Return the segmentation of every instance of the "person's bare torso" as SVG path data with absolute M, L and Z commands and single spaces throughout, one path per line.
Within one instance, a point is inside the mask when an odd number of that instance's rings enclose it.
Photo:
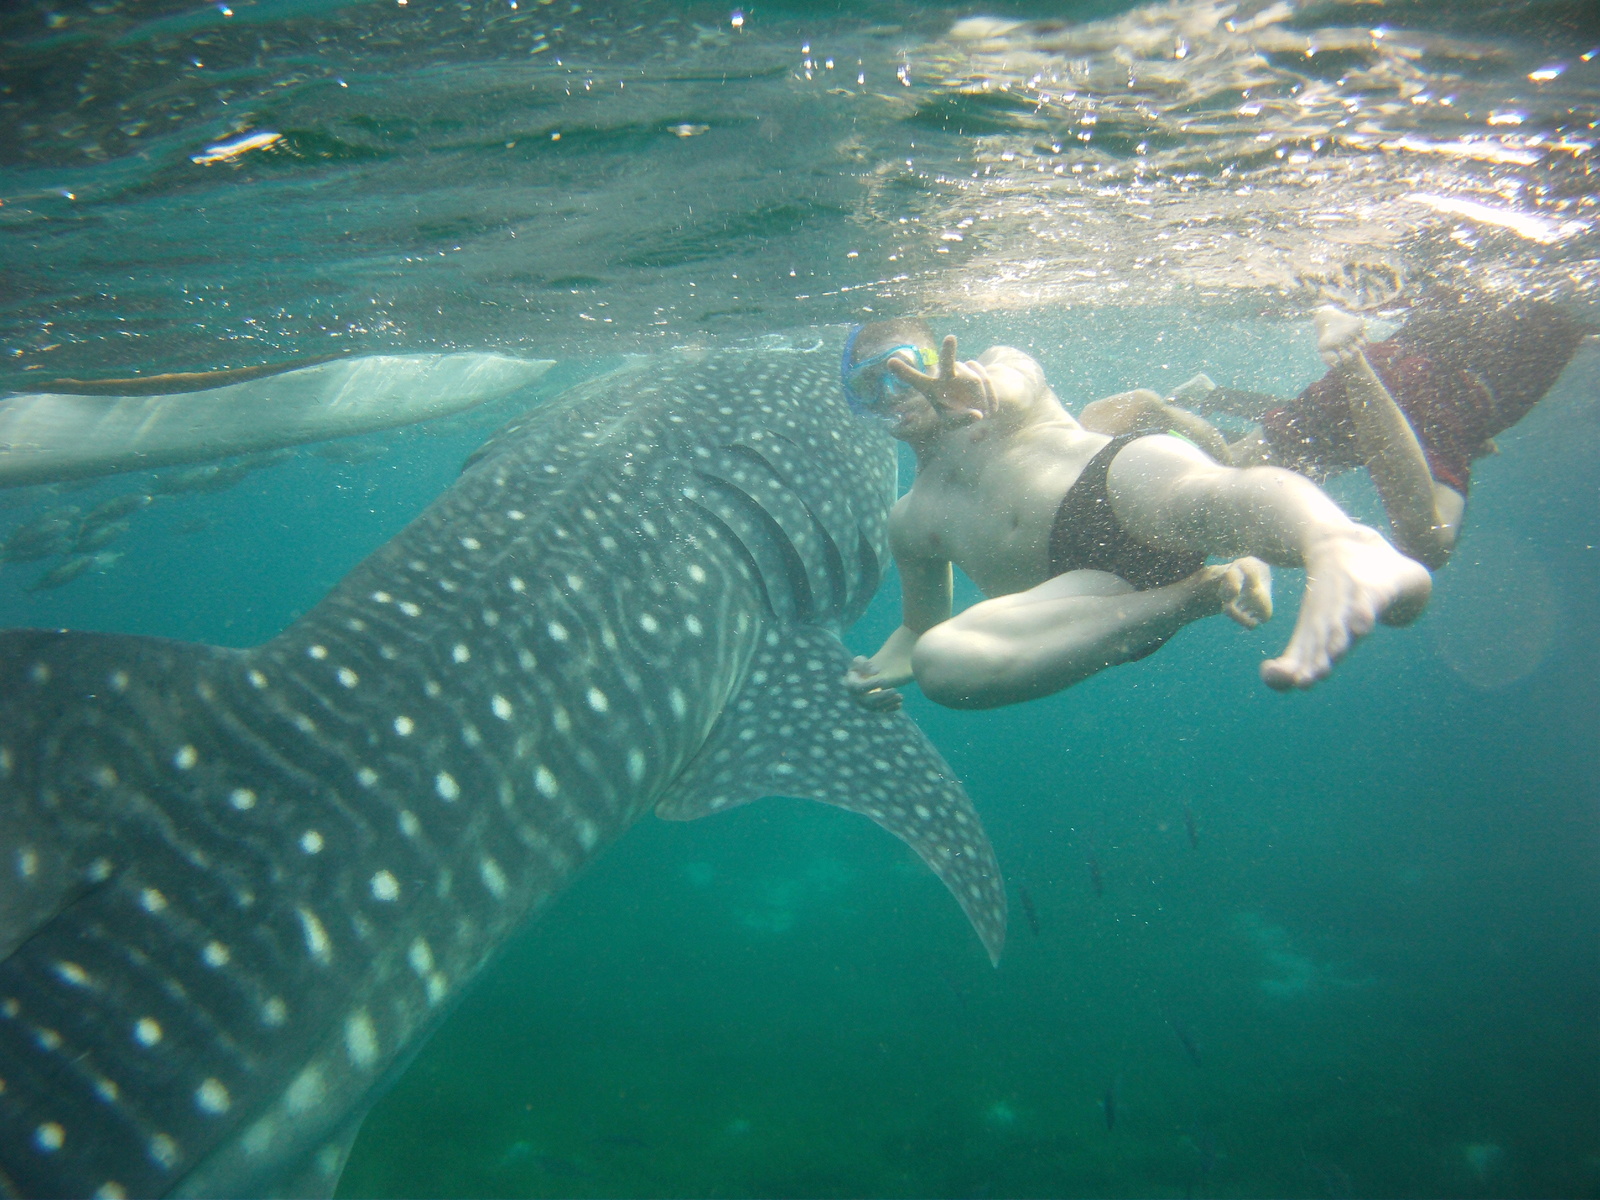
M 983 421 L 949 436 L 938 455 L 923 463 L 911 490 L 897 503 L 892 518 L 897 544 L 914 547 L 919 557 L 949 559 L 972 579 L 989 598 L 1024 591 L 1044 581 L 1050 575 L 1049 550 L 1051 527 L 1062 500 L 1092 456 L 1111 439 L 1085 431 L 1063 412 L 1058 417 L 1046 416 L 1009 433 L 986 427 Z

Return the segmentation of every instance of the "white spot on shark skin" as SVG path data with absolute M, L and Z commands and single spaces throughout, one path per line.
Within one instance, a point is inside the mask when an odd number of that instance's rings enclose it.
M 380 604 L 387 604 L 392 602 L 393 598 L 391 594 L 386 591 L 379 590 L 372 593 L 370 598 L 374 601 Z
M 296 1115 L 303 1113 L 319 1105 L 324 1098 L 326 1087 L 320 1067 L 313 1065 L 303 1070 L 290 1085 L 285 1094 L 285 1106 L 289 1114 Z
M 234 788 L 230 793 L 229 798 L 230 805 L 237 810 L 244 811 L 251 809 L 257 801 L 257 795 L 252 788 Z
M 391 902 L 397 900 L 400 894 L 400 888 L 398 882 L 392 873 L 385 869 L 379 871 L 372 876 L 370 882 L 371 893 L 375 899 L 384 902 Z
M 602 714 L 609 711 L 609 701 L 605 693 L 598 688 L 592 686 L 587 690 L 586 700 L 589 706 L 595 713 Z
M 38 855 L 30 846 L 19 849 L 16 855 L 17 873 L 24 879 L 33 877 L 38 872 Z
M 655 617 L 648 613 L 644 613 L 639 618 L 639 625 L 646 633 L 655 634 L 659 629 L 659 624 Z
M 33 1140 L 36 1147 L 47 1153 L 53 1153 L 61 1148 L 65 1140 L 65 1131 L 60 1124 L 53 1122 L 46 1122 L 38 1126 L 35 1131 Z
M 537 665 L 537 660 L 532 651 L 525 648 L 518 649 L 518 662 L 522 669 L 526 671 L 533 671 Z
M 148 912 L 154 914 L 162 911 L 166 908 L 168 903 L 166 897 L 157 889 L 148 887 L 141 890 L 140 905 Z
M 315 913 L 303 906 L 299 906 L 296 910 L 302 929 L 307 951 L 317 962 L 325 964 L 331 961 L 332 945 L 324 926 Z
M 467 663 L 471 657 L 470 649 L 464 643 L 458 643 L 453 647 L 452 654 L 453 661 L 459 664 Z
M 524 520 L 526 514 L 519 510 L 512 509 L 506 511 L 506 516 L 513 521 L 519 521 Z
M 446 975 L 441 972 L 436 972 L 428 977 L 426 988 L 428 1000 L 431 1005 L 438 1005 L 448 995 L 448 981 Z
M 127 1200 L 128 1193 L 122 1184 L 114 1180 L 106 1180 L 93 1194 L 94 1200 Z
M 459 799 L 461 793 L 459 785 L 453 776 L 449 772 L 439 771 L 435 779 L 435 790 L 439 797 L 447 803 L 452 803 Z
M 379 1046 L 376 1031 L 366 1010 L 362 1009 L 354 1012 L 346 1019 L 344 1032 L 347 1055 L 352 1064 L 363 1069 L 371 1067 L 378 1058 Z
M 284 1001 L 278 997 L 271 997 L 262 1004 L 261 1019 L 263 1023 L 270 1027 L 280 1027 L 287 1021 L 287 1007 Z
M 548 799 L 554 799 L 559 789 L 559 783 L 553 774 L 544 766 L 540 765 L 534 772 L 534 780 L 537 791 Z
M 558 622 L 552 621 L 547 624 L 547 631 L 552 640 L 559 642 L 564 642 L 568 640 L 569 634 L 565 627 Z
M 420 831 L 420 823 L 414 814 L 409 810 L 401 810 L 398 819 L 399 827 L 404 835 L 409 838 L 415 838 Z
M 372 768 L 363 766 L 357 770 L 356 777 L 361 786 L 369 788 L 375 785 L 379 778 L 377 774 Z
M 488 891 L 497 899 L 503 899 L 507 889 L 507 880 L 501 868 L 494 858 L 485 855 L 480 861 L 479 867 L 481 880 Z
M 703 628 L 699 618 L 691 614 L 685 618 L 685 627 L 691 635 L 698 636 L 702 633 Z
M 434 969 L 434 959 L 431 948 L 425 939 L 419 937 L 412 944 L 408 952 L 408 961 L 414 972 L 420 976 L 425 976 Z
M 415 728 L 415 722 L 408 716 L 402 715 L 396 717 L 393 722 L 393 727 L 396 733 L 403 737 L 410 736 Z
M 320 853 L 325 844 L 323 836 L 316 829 L 309 829 L 304 832 L 299 840 L 300 847 L 307 855 L 314 855 Z
M 580 818 L 575 824 L 575 832 L 580 843 L 585 850 L 591 850 L 598 840 L 599 832 L 596 826 L 590 821 Z
M 173 761 L 176 768 L 180 770 L 188 770 L 194 767 L 198 760 L 198 753 L 193 745 L 184 745 L 175 753 Z
M 0 776 L 9 776 L 12 772 L 14 764 L 13 756 L 9 747 L 0 746 Z
M 341 685 L 348 689 L 354 689 L 359 684 L 359 677 L 357 673 L 348 667 L 341 666 L 337 671 L 337 678 Z
M 35 1031 L 35 1039 L 40 1046 L 47 1051 L 54 1051 L 60 1048 L 63 1040 L 61 1036 L 56 1030 L 41 1028 Z
M 325 646 L 318 644 L 314 644 L 307 649 L 307 655 L 314 660 L 325 660 L 328 656 L 328 652 Z
M 638 748 L 631 748 L 627 756 L 627 771 L 631 780 L 636 783 L 642 781 L 646 768 L 646 757 Z
M 477 551 L 481 550 L 482 546 L 481 542 L 474 537 L 468 536 L 464 536 L 459 539 L 461 546 L 470 551 Z
M 48 683 L 51 677 L 51 672 L 49 666 L 43 663 L 36 663 L 31 667 L 30 677 L 34 683 L 42 685 Z
M 215 968 L 220 968 L 227 965 L 231 958 L 231 953 L 226 945 L 216 941 L 212 941 L 205 946 L 202 952 L 202 958 L 206 965 Z
M 570 717 L 564 706 L 556 705 L 552 710 L 551 716 L 553 725 L 559 733 L 565 734 L 570 732 L 572 727 Z
M 569 589 L 574 592 L 581 592 L 585 586 L 585 582 L 581 577 L 574 573 L 569 573 L 565 575 L 565 580 Z
M 422 610 L 419 606 L 412 602 L 408 601 L 402 601 L 399 605 L 400 610 L 408 617 L 415 617 L 420 615 Z
M 706 582 L 707 576 L 703 568 L 696 564 L 691 564 L 688 571 L 690 578 L 697 584 L 702 584 Z
M 175 1140 L 167 1134 L 159 1133 L 151 1138 L 148 1149 L 150 1158 L 160 1166 L 169 1169 L 179 1161 L 179 1149 Z
M 264 674 L 257 670 L 253 669 L 247 672 L 247 678 L 250 684 L 257 690 L 264 690 L 268 685 L 268 681 Z
M 503 696 L 497 693 L 491 698 L 491 708 L 495 716 L 504 721 L 508 721 L 512 718 L 513 712 L 512 704 Z
M 110 765 L 102 765 L 93 772 L 94 783 L 103 788 L 115 787 L 119 780 L 117 773 Z
M 231 1107 L 231 1097 L 226 1087 L 216 1078 L 206 1078 L 197 1089 L 195 1096 L 197 1105 L 201 1111 L 213 1115 L 220 1115 L 227 1112 Z
M 523 594 L 526 590 L 526 583 L 518 576 L 514 575 L 509 577 L 509 585 L 514 593 Z
M 55 970 L 58 977 L 68 984 L 79 987 L 87 987 L 91 982 L 88 973 L 78 964 L 68 961 L 58 961 L 55 965 Z
M 144 1017 L 135 1022 L 133 1032 L 134 1039 L 141 1045 L 148 1048 L 156 1045 L 162 1040 L 163 1032 L 161 1025 L 154 1018 Z
M 113 690 L 120 693 L 125 692 L 129 684 L 129 677 L 125 671 L 117 670 L 112 672 L 108 679 L 108 681 Z

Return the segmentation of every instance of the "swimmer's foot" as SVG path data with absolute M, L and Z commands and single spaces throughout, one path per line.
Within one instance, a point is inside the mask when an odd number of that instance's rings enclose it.
M 1315 310 L 1314 319 L 1319 354 L 1330 367 L 1349 360 L 1363 351 L 1367 341 L 1365 321 L 1360 317 L 1330 305 L 1324 305 Z
M 1262 680 L 1274 689 L 1307 688 L 1328 675 L 1356 641 L 1369 632 L 1377 621 L 1402 627 L 1417 619 L 1426 605 L 1431 591 L 1431 577 L 1425 567 L 1400 553 L 1372 529 L 1356 526 L 1320 540 L 1305 552 L 1306 586 L 1294 632 L 1282 656 L 1262 663 Z
M 1246 556 L 1216 568 L 1220 573 L 1218 580 L 1218 598 L 1221 603 L 1221 611 L 1246 629 L 1253 629 L 1263 622 L 1271 619 L 1273 613 L 1271 569 L 1268 564 L 1258 558 Z

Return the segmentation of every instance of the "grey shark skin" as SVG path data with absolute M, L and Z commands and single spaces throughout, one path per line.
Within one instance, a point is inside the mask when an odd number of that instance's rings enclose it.
M 862 612 L 880 580 L 895 464 L 887 438 L 847 414 L 826 353 L 767 350 L 687 356 L 634 366 L 579 387 L 506 428 L 472 458 L 457 484 L 287 631 L 255 650 L 235 650 L 124 636 L 15 630 L 0 639 L 0 1191 L 31 1196 L 330 1194 L 362 1114 L 501 942 L 646 811 L 687 820 L 770 794 L 809 797 L 861 811 L 908 842 L 942 876 L 995 956 L 1003 938 L 1005 897 L 991 851 L 963 789 L 909 718 L 857 709 L 839 684 L 848 659 L 835 631 Z

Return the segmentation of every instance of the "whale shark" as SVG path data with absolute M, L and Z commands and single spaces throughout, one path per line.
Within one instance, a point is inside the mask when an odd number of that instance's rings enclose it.
M 363 1115 L 502 943 L 645 813 L 687 821 L 771 795 L 815 799 L 862 814 L 906 842 L 946 883 L 995 961 L 1004 942 L 1005 896 L 992 850 L 964 788 L 910 718 L 856 707 L 840 682 L 849 660 L 838 633 L 864 611 L 886 568 L 886 516 L 895 492 L 895 458 L 885 433 L 851 415 L 837 394 L 836 351 L 758 348 L 677 353 L 631 363 L 529 410 L 476 450 L 451 488 L 281 634 L 249 650 L 92 632 L 17 630 L 0 633 L 0 1193 L 43 1196 L 330 1195 Z

